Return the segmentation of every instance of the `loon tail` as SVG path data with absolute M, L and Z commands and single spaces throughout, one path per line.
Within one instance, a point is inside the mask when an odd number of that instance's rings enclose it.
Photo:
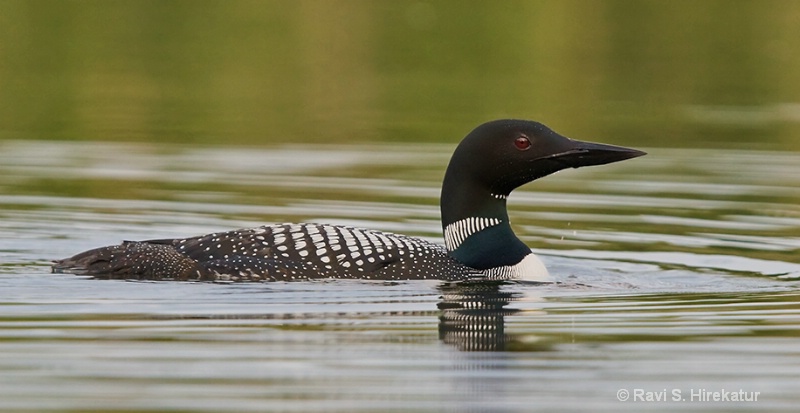
M 158 243 L 125 241 L 121 244 L 93 249 L 81 253 L 69 258 L 53 261 L 52 272 L 94 276 L 98 278 L 127 279 L 147 279 L 204 280 L 209 277 L 208 271 L 194 260 L 180 253 L 172 246 Z

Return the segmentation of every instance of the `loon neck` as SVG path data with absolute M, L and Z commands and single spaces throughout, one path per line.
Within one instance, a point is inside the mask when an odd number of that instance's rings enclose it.
M 508 194 L 502 193 L 494 193 L 487 189 L 464 182 L 457 183 L 445 178 L 440 202 L 445 243 L 450 256 L 470 267 L 483 270 L 503 266 L 516 265 L 532 252 L 522 241 L 518 239 L 511 228 L 507 211 L 506 201 Z

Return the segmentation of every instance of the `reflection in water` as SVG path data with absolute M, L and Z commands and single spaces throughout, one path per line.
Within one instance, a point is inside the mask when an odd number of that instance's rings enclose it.
M 520 299 L 522 294 L 518 292 L 501 291 L 500 287 L 504 282 L 486 282 L 477 282 L 448 283 L 441 285 L 442 299 L 438 306 L 442 310 L 439 326 L 439 336 L 442 341 L 464 351 L 505 351 L 510 340 L 505 331 L 505 316 L 513 314 L 520 310 L 504 308 L 512 301 Z
M 796 338 L 800 329 L 798 242 L 800 227 L 800 154 L 691 150 L 659 151 L 646 166 L 612 168 L 596 174 L 555 176 L 515 195 L 512 218 L 529 244 L 542 254 L 559 284 L 538 287 L 517 283 L 390 283 L 331 281 L 242 285 L 102 282 L 45 274 L 49 258 L 125 237 L 168 237 L 289 220 L 357 225 L 440 240 L 437 169 L 449 148 L 435 146 L 293 147 L 294 152 L 247 149 L 253 159 L 268 159 L 267 163 L 240 162 L 241 151 L 216 148 L 153 150 L 116 145 L 7 142 L 0 148 L 0 314 L 0 411 L 118 411 L 121 399 L 128 411 L 501 411 L 505 412 L 606 410 L 635 411 L 643 405 L 620 403 L 614 394 L 620 389 L 682 389 L 688 397 L 690 388 L 764 390 L 760 410 L 797 411 Z M 319 169 L 291 169 L 280 175 L 289 159 L 324 160 Z M 677 404 L 647 404 L 647 410 L 670 411 Z M 440 339 L 431 336 L 432 322 L 438 324 Z M 431 314 L 437 295 L 440 309 Z

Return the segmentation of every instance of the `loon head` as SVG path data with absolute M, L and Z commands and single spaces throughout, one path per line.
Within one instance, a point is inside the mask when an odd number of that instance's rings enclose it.
M 440 201 L 445 242 L 451 256 L 473 268 L 486 269 L 517 264 L 530 253 L 530 249 L 514 235 L 509 223 L 506 207 L 506 197 L 517 187 L 563 169 L 605 164 L 646 155 L 642 151 L 616 146 L 578 141 L 562 136 L 540 123 L 526 120 L 498 120 L 482 124 L 469 133 L 457 147 L 446 170 Z

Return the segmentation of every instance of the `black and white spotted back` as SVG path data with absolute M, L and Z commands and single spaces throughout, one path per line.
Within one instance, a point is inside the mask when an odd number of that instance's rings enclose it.
M 443 246 L 412 237 L 366 229 L 333 225 L 311 224 L 277 224 L 182 239 L 169 239 L 134 242 L 88 251 L 82 261 L 60 263 L 60 268 L 64 271 L 99 275 L 110 274 L 109 278 L 165 279 L 232 281 L 290 281 L 319 278 L 350 278 L 388 280 L 427 279 L 465 279 L 476 271 L 453 260 Z

